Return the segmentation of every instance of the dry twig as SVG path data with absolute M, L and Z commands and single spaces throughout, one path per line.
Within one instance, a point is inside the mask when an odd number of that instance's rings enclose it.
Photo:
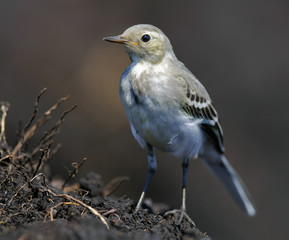
M 79 204 L 88 209 L 94 214 L 100 218 L 103 223 L 107 228 L 108 230 L 109 228 L 109 226 L 107 222 L 104 218 L 97 210 L 86 204 L 80 200 L 73 197 L 67 194 L 57 194 L 53 192 L 53 191 L 48 188 L 47 191 L 53 195 L 53 196 L 66 198 L 67 199 L 71 201 L 73 201 Z
M 43 94 L 47 91 L 47 88 L 43 88 L 45 89 L 42 89 L 36 98 L 35 102 L 34 107 L 33 113 L 28 122 L 24 128 L 22 132 L 26 132 L 31 125 L 34 120 L 35 119 L 38 112 L 38 108 L 40 99 Z
M 62 190 L 63 190 L 68 181 L 75 176 L 78 172 L 78 171 L 83 164 L 84 166 L 84 164 L 87 159 L 88 158 L 84 157 L 81 162 L 82 163 L 78 164 L 76 162 L 71 165 L 75 168 L 74 169 L 72 172 L 71 171 L 68 177 L 65 181 L 62 186 Z
M 54 220 L 53 215 L 53 210 L 60 206 L 61 205 L 71 205 L 69 204 L 78 206 L 80 204 L 78 204 L 74 202 L 61 202 L 59 203 L 55 206 L 50 208 L 49 214 L 50 216 L 50 220 L 52 221 Z M 44 220 L 45 221 L 47 216 L 46 216 Z
M 52 139 L 59 131 L 60 125 L 64 122 L 65 118 L 66 115 L 72 111 L 78 106 L 76 104 L 69 109 L 64 112 L 60 118 L 56 123 L 50 130 L 45 132 L 43 136 L 41 137 L 40 142 L 37 147 L 36 146 L 32 152 L 32 156 L 33 156 L 38 152 L 40 148 Z
M 44 179 L 44 174 L 42 173 L 40 173 L 36 175 L 20 187 L 12 197 L 9 201 L 8 203 L 8 207 L 12 202 L 13 200 L 24 187 L 28 184 L 35 180 L 37 177 L 42 176 Z
M 39 159 L 39 160 L 38 164 L 33 174 L 33 176 L 35 176 L 37 172 L 38 172 L 43 163 L 44 162 L 49 158 L 50 150 L 52 143 L 52 141 L 51 141 L 46 148 L 42 150 L 42 153 Z
M 46 189 L 42 189 L 45 191 L 45 190 L 51 194 L 56 197 L 60 197 L 65 198 L 69 200 L 77 203 L 88 209 L 94 214 L 99 217 L 105 226 L 109 229 L 109 226 L 107 222 L 104 218 L 97 210 L 86 204 L 80 200 L 73 197 L 67 194 L 57 194 L 52 191 L 48 186 L 46 183 L 44 174 L 42 173 L 40 173 L 38 174 L 32 178 L 29 182 L 31 182 L 36 178 L 39 176 L 41 176 L 43 180 L 44 186 L 45 184 Z M 17 193 L 27 184 L 26 182 Z M 11 201 L 10 199 L 9 203 Z
M 60 104 L 65 101 L 70 97 L 68 96 L 60 99 L 50 108 L 49 108 L 37 122 L 31 126 L 30 120 L 29 122 L 26 128 L 27 128 L 24 133 L 23 131 L 22 137 L 18 142 L 12 152 L 12 155 L 16 155 L 20 150 L 25 143 L 34 135 L 36 129 L 38 128 L 48 121 L 51 117 L 52 112 L 57 109 Z M 43 90 L 41 95 L 41 92 L 38 96 L 40 97 L 43 93 Z M 33 122 L 34 117 L 33 115 L 31 118 Z M 34 109 L 34 113 L 36 111 L 37 113 L 37 106 L 35 111 Z M 61 119 L 61 124 L 63 120 L 64 119 Z M 74 108 L 69 111 L 69 112 L 73 110 L 75 107 Z M 67 114 L 65 113 L 63 117 L 62 118 Z M 53 137 L 55 135 L 54 133 Z
M 0 131 L 0 146 L 3 146 L 0 148 L 5 148 L 5 149 L 10 155 L 10 151 L 6 140 L 5 131 L 5 121 L 7 116 L 7 112 L 9 108 L 10 104 L 7 102 L 0 102 L 1 112 L 2 110 L 2 115 L 0 123 L 1 130 Z M 2 156 L 2 153 L 0 152 L 1 155 L 0 156 Z

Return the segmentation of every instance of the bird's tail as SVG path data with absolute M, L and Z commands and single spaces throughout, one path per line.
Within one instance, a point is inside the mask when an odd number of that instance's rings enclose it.
M 240 207 L 250 216 L 254 216 L 256 213 L 256 211 L 252 201 L 250 195 L 241 179 L 237 173 L 228 161 L 224 155 L 224 154 L 220 153 L 214 149 L 207 149 L 211 151 L 206 151 L 201 158 L 203 163 L 207 166 L 216 177 L 220 180 L 223 185 L 230 193 L 233 198 Z

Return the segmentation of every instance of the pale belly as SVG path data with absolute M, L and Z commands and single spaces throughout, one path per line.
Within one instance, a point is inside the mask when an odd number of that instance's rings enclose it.
M 131 111 L 129 118 L 130 122 L 133 126 L 139 135 L 143 140 L 161 150 L 166 151 L 171 151 L 174 146 L 172 145 L 175 143 L 174 139 L 176 139 L 180 133 L 178 127 L 177 123 L 175 122 L 173 118 L 167 116 L 164 119 L 164 113 L 158 112 L 151 112 L 153 111 L 148 112 L 140 107 L 137 107 Z
M 127 113 L 128 118 L 132 127 L 136 132 L 135 138 L 140 142 L 139 138 L 149 144 L 162 151 L 168 152 L 180 157 L 196 157 L 199 153 L 202 142 L 202 135 L 198 123 L 194 123 L 189 119 L 177 112 L 169 111 L 164 112 L 149 110 L 140 106 L 134 106 Z

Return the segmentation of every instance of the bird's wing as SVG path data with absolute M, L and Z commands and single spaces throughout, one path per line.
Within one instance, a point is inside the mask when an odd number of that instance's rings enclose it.
M 212 104 L 212 103 L 205 89 L 195 77 L 193 84 L 198 86 L 198 92 L 193 90 L 196 88 L 190 84 L 192 82 L 186 82 L 185 96 L 185 100 L 180 106 L 183 111 L 187 114 L 195 119 L 202 119 L 201 127 L 204 132 L 209 138 L 220 152 L 224 153 L 225 150 L 223 144 L 223 132 L 218 120 L 218 115 Z
M 205 149 L 200 157 L 203 162 L 220 181 L 230 193 L 238 205 L 250 216 L 254 216 L 256 212 L 253 202 L 245 186 L 237 173 L 225 157 L 223 143 L 223 135 L 221 127 L 219 123 L 217 113 L 213 106 L 209 96 L 204 87 L 188 70 L 184 69 L 182 72 L 182 77 L 179 78 L 182 88 L 182 95 L 178 95 L 179 99 L 182 99 L 182 103 L 179 102 L 182 110 L 183 111 L 194 119 L 201 119 L 201 127 L 206 137 L 206 141 L 210 141 L 205 145 Z

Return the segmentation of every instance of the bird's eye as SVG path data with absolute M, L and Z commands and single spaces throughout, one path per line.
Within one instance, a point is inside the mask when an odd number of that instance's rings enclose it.
M 150 41 L 151 38 L 150 35 L 146 34 L 144 34 L 141 39 L 142 39 L 143 42 L 146 42 Z

